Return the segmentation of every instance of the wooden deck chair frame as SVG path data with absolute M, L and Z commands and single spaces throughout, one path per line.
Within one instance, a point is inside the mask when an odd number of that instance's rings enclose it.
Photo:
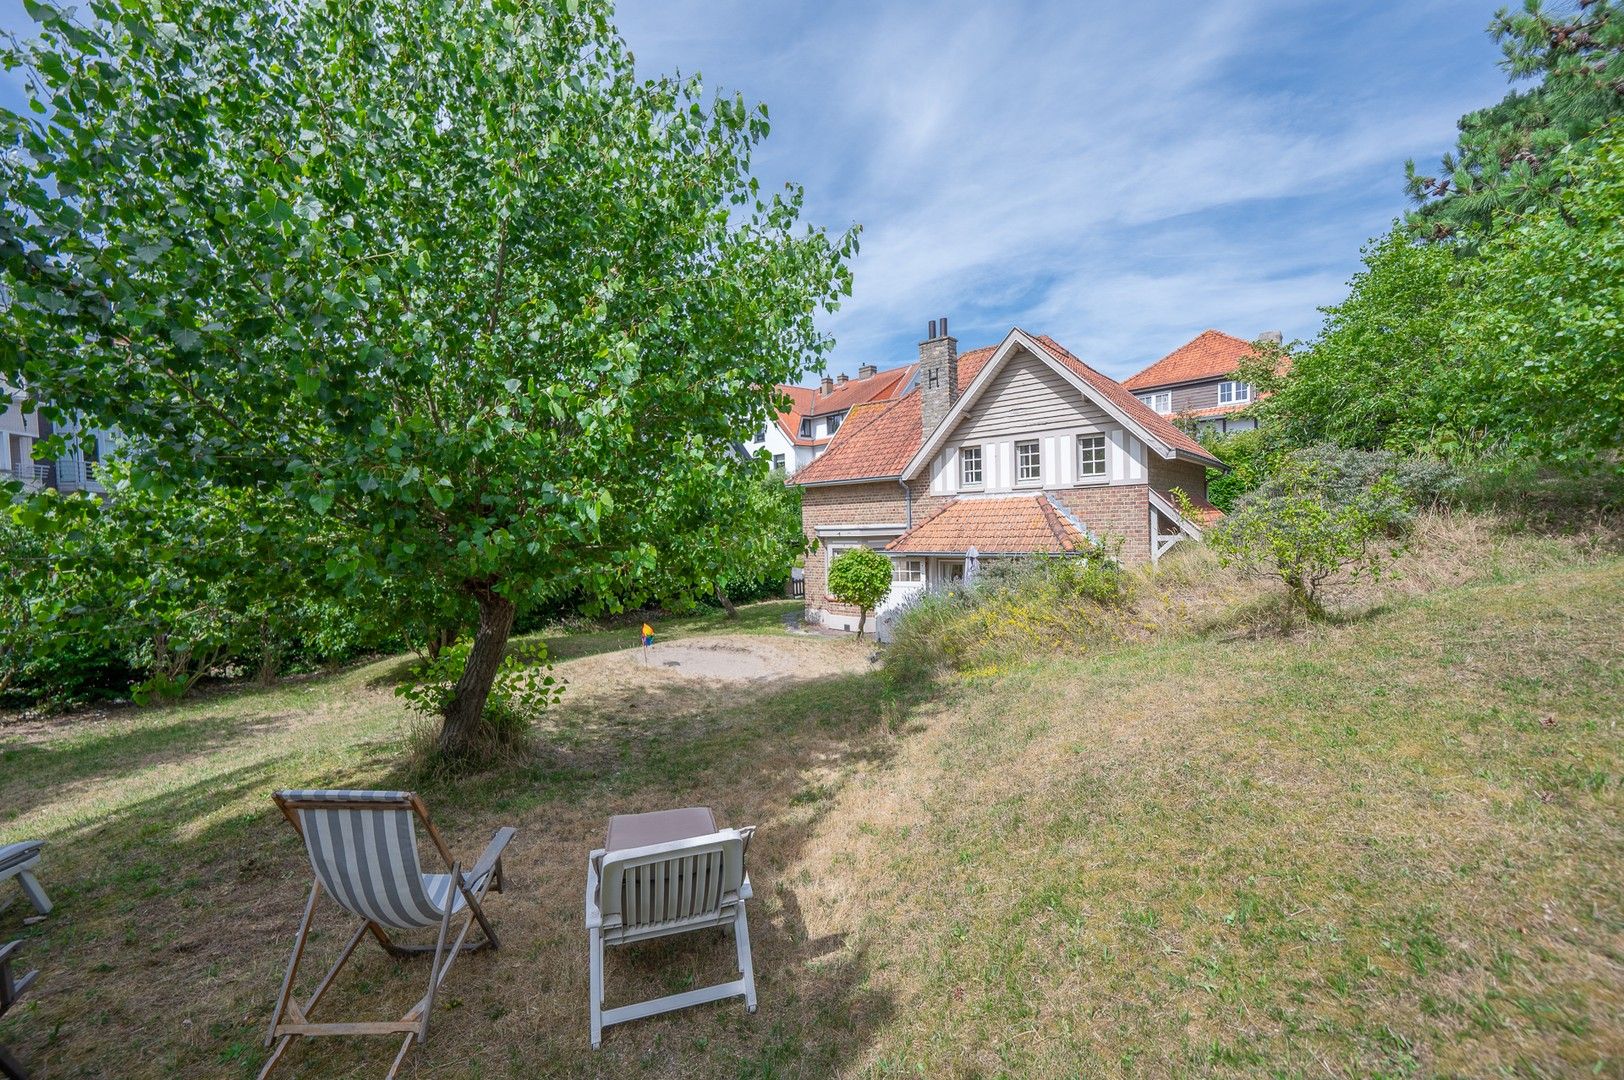
M 750 1014 L 758 1009 L 745 902 L 753 895 L 743 859 L 755 827 L 747 827 L 612 852 L 599 848 L 589 853 L 584 909 L 589 939 L 590 1036 L 593 1049 L 600 1049 L 604 1027 L 741 995 Z M 740 979 L 605 1010 L 604 947 L 711 928 L 721 927 L 734 938 Z
M 272 797 L 287 819 L 309 845 L 300 812 L 325 810 L 410 811 L 421 824 L 446 867 L 465 905 L 458 913 L 454 895 L 446 891 L 435 945 L 405 945 L 395 942 L 381 922 L 358 914 L 328 889 L 337 904 L 361 919 L 337 958 L 308 999 L 301 1004 L 293 999 L 293 989 L 322 885 L 319 877 L 313 880 L 264 1045 L 274 1048 L 258 1076 L 262 1080 L 270 1074 L 297 1037 L 368 1035 L 401 1035 L 403 1040 L 386 1077 L 394 1079 L 413 1044 L 426 1040 L 435 994 L 459 955 L 499 947 L 498 939 L 481 905 L 488 891 L 503 891 L 502 853 L 517 831 L 510 827 L 499 828 L 474 867 L 466 875 L 433 824 L 423 801 L 411 792 L 311 792 L 276 792 Z M 426 993 L 399 1020 L 360 1022 L 312 1022 L 309 1018 L 363 938 L 369 933 L 389 955 L 400 957 L 433 953 Z M 453 918 L 464 913 L 467 917 L 449 945 Z M 482 931 L 482 941 L 465 941 L 476 922 Z

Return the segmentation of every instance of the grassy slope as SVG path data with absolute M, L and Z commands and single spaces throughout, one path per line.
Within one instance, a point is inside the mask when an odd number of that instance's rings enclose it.
M 879 1072 L 1063 1076 L 1084 1063 L 1102 1071 L 1301 1075 L 1548 1075 L 1624 1073 L 1624 823 L 1620 803 L 1624 564 L 1617 562 L 1445 592 L 1290 641 L 1185 641 L 1040 666 L 985 687 L 967 687 L 897 763 L 896 778 L 842 800 L 843 823 L 864 839 L 844 854 L 853 868 L 825 886 L 840 920 L 860 921 L 874 949 L 894 959 L 876 981 L 908 1004 L 875 1039 Z M 865 917 L 851 898 L 869 888 L 880 895 L 875 913 Z
M 952 687 L 933 701 L 899 699 L 862 669 L 752 696 L 650 683 L 582 691 L 559 713 L 537 762 L 424 792 L 456 847 L 474 848 L 496 823 L 519 822 L 511 894 L 492 903 L 508 947 L 458 966 L 429 1044 L 414 1055 L 407 1075 L 1031 1075 L 1212 1073 L 1234 1075 L 1618 1074 L 1624 1070 L 1624 816 L 1620 812 L 1624 560 L 1609 559 L 1396 601 L 1371 616 L 1286 641 L 1209 639 L 1135 646 Z M 0 1023 L 0 1036 L 55 1076 L 250 1076 L 307 871 L 264 794 L 282 784 L 398 784 L 402 730 L 385 663 L 326 679 L 9 739 L 0 757 L 0 839 L 46 834 L 57 915 L 21 933 L 46 974 L 31 1005 Z M 615 1031 L 600 1055 L 586 1051 L 579 861 L 606 813 L 704 801 L 763 827 L 752 849 L 761 1014 L 717 1005 Z M 691 941 L 614 958 L 610 993 L 635 981 L 654 994 L 722 975 L 716 942 Z M 389 1053 L 376 1044 L 297 1056 L 291 1075 L 375 1076 Z M 415 997 L 417 973 L 368 954 L 355 1000 L 377 1009 Z M 560 655 L 585 656 L 625 643 L 624 632 L 557 645 Z M 771 634 L 781 607 L 763 606 L 754 629 Z M 0 937 L 19 933 L 17 907 L 0 916 Z

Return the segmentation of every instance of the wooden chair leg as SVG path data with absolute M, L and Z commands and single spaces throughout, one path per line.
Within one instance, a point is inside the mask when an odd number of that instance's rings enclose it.
M 445 905 L 435 951 L 433 964 L 430 971 L 428 988 L 422 1003 L 422 1013 L 418 1035 L 419 1041 L 426 1041 L 429 1021 L 431 1016 L 435 993 L 442 975 L 441 970 L 443 961 L 449 966 L 449 961 L 445 959 L 445 948 L 448 936 L 453 906 L 448 895 Z M 453 881 L 460 882 L 460 865 L 454 865 L 452 871 Z
M 293 982 L 301 960 L 319 890 L 319 883 L 313 882 L 304 912 L 297 932 L 293 949 L 272 1016 L 264 1046 L 270 1047 L 276 1036 L 276 1030 L 285 1012 L 292 992 Z
M 401 1046 L 384 1080 L 395 1080 L 402 1064 L 417 1037 L 415 1033 L 409 1033 L 404 1038 Z

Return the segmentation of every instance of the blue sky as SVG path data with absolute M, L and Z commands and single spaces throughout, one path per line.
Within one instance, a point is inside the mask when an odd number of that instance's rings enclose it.
M 806 186 L 809 219 L 834 229 L 864 225 L 853 298 L 825 324 L 838 340 L 832 371 L 909 362 L 930 318 L 947 315 L 963 349 L 993 343 L 1013 325 L 1051 334 L 1107 374 L 1123 378 L 1210 326 L 1249 337 L 1267 328 L 1310 337 L 1319 325 L 1318 307 L 1341 299 L 1365 241 L 1403 211 L 1402 164 L 1406 156 L 1430 163 L 1452 144 L 1457 117 L 1506 93 L 1496 47 L 1483 30 L 1501 0 L 1335 4 L 1224 0 L 1196 4 L 833 0 L 622 0 L 617 21 L 644 71 L 701 72 L 710 86 L 768 103 L 774 130 L 755 160 L 763 183 L 792 179 Z M 0 0 L 0 29 L 27 29 L 19 0 Z M 17 107 L 16 82 L 0 86 L 0 102 Z

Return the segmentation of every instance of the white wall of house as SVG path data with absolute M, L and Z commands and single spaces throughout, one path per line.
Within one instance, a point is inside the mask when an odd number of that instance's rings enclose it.
M 776 421 L 769 421 L 763 431 L 756 432 L 755 437 L 743 443 L 748 454 L 754 456 L 764 449 L 775 467 L 782 467 L 788 476 L 792 476 L 814 460 L 825 448 L 797 444 L 787 437 Z
M 1147 478 L 1147 446 L 1077 391 L 1043 361 L 1029 355 L 1013 357 L 961 419 L 930 465 L 931 492 L 940 495 L 1023 492 L 1076 486 L 1142 484 Z M 976 478 L 975 459 L 979 454 L 979 482 Z

